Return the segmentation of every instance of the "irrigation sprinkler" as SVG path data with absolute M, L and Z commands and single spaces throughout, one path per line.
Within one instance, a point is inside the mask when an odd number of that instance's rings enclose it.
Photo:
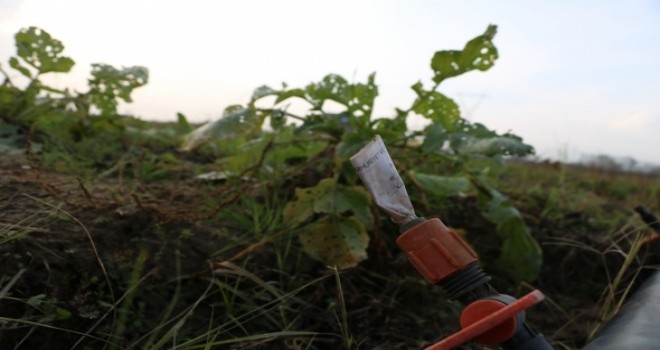
M 507 350 L 546 350 L 552 348 L 543 335 L 535 332 L 525 323 L 525 310 L 543 300 L 544 296 L 540 291 L 535 290 L 519 299 L 499 293 L 489 284 L 491 278 L 479 267 L 478 256 L 463 238 L 448 228 L 438 219 L 425 219 L 416 215 L 403 182 L 380 136 L 376 136 L 372 141 L 351 158 L 351 162 L 374 201 L 400 228 L 401 235 L 396 240 L 397 244 L 406 254 L 409 260 L 429 283 L 440 285 L 446 292 L 449 298 L 460 302 L 465 305 L 460 318 L 461 330 L 425 349 L 430 350 L 450 349 L 472 340 L 488 345 L 498 345 Z

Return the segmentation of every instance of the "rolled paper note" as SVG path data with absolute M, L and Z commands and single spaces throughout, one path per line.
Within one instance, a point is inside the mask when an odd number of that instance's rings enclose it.
M 392 221 L 399 225 L 403 225 L 412 220 L 417 218 L 403 182 L 380 136 L 378 134 L 374 139 L 357 153 L 350 158 L 352 164 L 370 194 L 377 205 L 388 214 Z

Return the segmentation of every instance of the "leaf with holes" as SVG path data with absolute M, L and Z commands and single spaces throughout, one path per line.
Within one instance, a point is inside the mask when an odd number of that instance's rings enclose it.
M 59 40 L 52 38 L 50 34 L 43 30 L 35 27 L 21 29 L 15 36 L 17 51 L 17 55 L 41 74 L 51 72 L 69 72 L 75 63 L 71 58 L 61 55 L 64 48 L 63 44 Z M 22 74 L 26 74 L 23 70 L 19 70 Z
M 88 93 L 93 104 L 101 110 L 103 114 L 109 115 L 116 113 L 116 108 L 118 104 L 118 98 L 127 102 L 132 102 L 131 95 L 133 90 L 148 83 L 148 70 L 144 67 L 137 66 L 119 69 L 109 65 L 103 64 L 92 64 L 92 76 L 88 81 L 90 88 Z
M 486 70 L 493 66 L 498 56 L 498 52 L 492 41 L 497 31 L 497 27 L 491 24 L 483 34 L 469 41 L 465 46 L 462 51 L 454 50 L 436 52 L 431 61 L 431 67 L 435 74 L 433 79 L 437 84 L 448 78 L 454 77 L 475 69 L 482 71 Z
M 416 100 L 413 104 L 414 108 L 413 109 L 414 112 L 442 125 L 446 130 L 450 130 L 454 129 L 454 124 L 461 118 L 460 114 L 460 110 L 457 104 L 450 98 L 436 91 L 428 91 L 424 90 L 422 84 L 418 82 L 418 83 L 412 86 L 412 88 L 418 96 Z
M 322 110 L 325 101 L 330 100 L 334 101 L 347 107 L 350 96 L 349 88 L 350 84 L 344 78 L 339 75 L 333 74 L 329 74 L 322 79 L 319 83 L 312 83 L 306 86 L 304 90 L 305 92 L 305 97 L 313 106 L 314 110 Z
M 375 73 L 369 74 L 369 76 L 366 84 L 359 83 L 351 84 L 350 87 L 350 99 L 348 102 L 348 110 L 355 118 L 359 125 L 363 125 L 370 120 L 371 115 L 375 99 L 378 94 L 378 89 L 375 83 Z
M 324 263 L 328 266 L 335 266 L 341 269 L 353 267 L 367 258 L 367 254 L 366 250 L 369 242 L 369 237 L 364 226 L 361 221 L 354 217 L 341 217 L 334 215 L 328 215 L 316 222 L 306 226 L 300 232 L 299 237 L 303 250 L 313 258 Z
M 18 71 L 24 76 L 30 79 L 32 79 L 32 74 L 28 68 L 23 66 L 16 57 L 11 57 L 9 61 L 11 67 L 16 70 Z
M 366 83 L 350 83 L 340 75 L 330 74 L 323 78 L 320 82 L 307 85 L 304 89 L 297 89 L 285 90 L 274 93 L 278 96 L 276 103 L 281 102 L 289 98 L 296 97 L 303 98 L 311 104 L 314 111 L 322 111 L 325 102 L 329 100 L 340 104 L 346 107 L 346 111 L 353 116 L 355 121 L 362 125 L 369 120 L 372 112 L 374 101 L 378 93 L 378 89 L 375 83 L 375 74 L 370 74 Z

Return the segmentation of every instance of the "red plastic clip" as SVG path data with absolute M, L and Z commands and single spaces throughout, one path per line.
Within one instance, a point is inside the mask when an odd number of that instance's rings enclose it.
M 480 306 L 487 306 L 484 308 L 478 307 L 481 299 L 467 306 L 464 312 L 468 312 L 469 316 L 465 317 L 461 316 L 462 329 L 446 338 L 425 349 L 426 350 L 448 350 L 481 336 L 482 339 L 487 340 L 501 342 L 507 339 L 511 336 L 511 327 L 506 324 L 514 320 L 517 314 L 540 302 L 545 298 L 542 292 L 538 290 L 534 290 L 516 301 L 508 305 L 500 304 L 504 306 L 493 312 L 491 301 Z M 486 334 L 490 331 L 494 331 L 494 334 Z M 515 332 L 515 323 L 512 331 Z M 471 305 L 475 305 L 475 307 L 470 308 Z

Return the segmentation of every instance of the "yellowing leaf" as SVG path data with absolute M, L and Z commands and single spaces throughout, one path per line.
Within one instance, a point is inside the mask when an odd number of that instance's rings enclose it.
M 354 266 L 359 262 L 367 258 L 366 250 L 369 240 L 366 228 L 373 226 L 370 198 L 367 192 L 361 187 L 353 187 L 337 184 L 335 178 L 328 178 L 321 181 L 315 187 L 296 189 L 296 198 L 285 207 L 283 215 L 285 220 L 291 224 L 297 226 L 313 219 L 316 214 L 321 214 L 317 220 L 306 225 L 302 228 L 299 237 L 304 251 L 313 258 L 331 266 L 346 268 Z
M 339 217 L 335 215 L 329 215 L 312 224 L 305 226 L 299 236 L 304 251 L 313 258 L 329 266 L 335 266 L 342 269 L 356 266 L 361 261 L 365 260 L 367 256 L 366 250 L 369 242 L 369 238 L 365 228 L 360 221 L 353 217 L 345 218 Z
M 337 184 L 335 179 L 331 178 L 321 180 L 316 186 L 307 188 L 296 189 L 296 199 L 288 203 L 284 210 L 284 219 L 294 225 L 298 225 L 308 220 L 315 214 L 320 214 L 325 213 L 337 216 L 353 216 L 357 219 L 366 227 L 370 227 L 373 223 L 373 218 L 371 212 L 371 204 L 369 194 L 361 187 L 353 187 Z

